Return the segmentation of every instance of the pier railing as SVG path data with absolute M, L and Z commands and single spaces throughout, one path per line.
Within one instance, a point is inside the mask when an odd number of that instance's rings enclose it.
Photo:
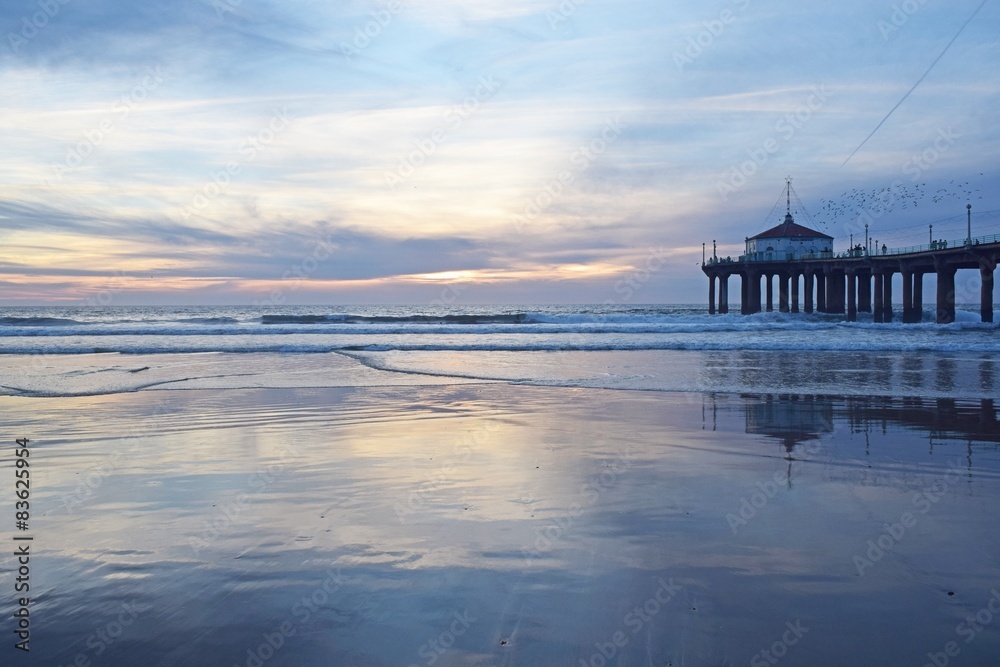
M 712 265 L 757 262 L 775 262 L 786 261 L 790 262 L 808 260 L 841 258 L 882 257 L 894 255 L 905 255 L 925 252 L 959 248 L 1000 242 L 1000 234 L 995 234 L 957 240 L 936 240 L 927 244 L 895 248 L 888 248 L 884 251 L 878 250 L 870 253 L 864 248 L 837 253 L 827 252 L 796 254 L 788 254 L 776 251 L 755 253 L 750 255 L 741 255 L 736 258 L 729 256 L 708 258 L 704 265 Z
M 888 255 L 913 254 L 916 253 L 948 249 L 959 248 L 970 246 L 1000 242 L 1000 235 L 987 235 L 970 239 L 966 238 L 959 240 L 947 240 L 933 241 L 928 244 L 889 249 L 883 254 Z

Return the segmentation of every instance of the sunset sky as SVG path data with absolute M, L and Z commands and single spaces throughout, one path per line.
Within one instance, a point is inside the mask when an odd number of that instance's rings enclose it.
M 0 304 L 78 303 L 113 286 L 115 304 L 263 304 L 278 290 L 287 303 L 427 303 L 450 287 L 460 303 L 688 303 L 705 301 L 708 283 L 699 268 L 703 243 L 718 239 L 721 254 L 739 255 L 745 238 L 779 222 L 787 174 L 809 215 L 796 218 L 831 234 L 843 250 L 868 204 L 844 194 L 903 185 L 916 207 L 898 198 L 872 215 L 871 233 L 895 246 L 927 243 L 929 222 L 943 238 L 964 238 L 966 202 L 973 204 L 973 235 L 1000 234 L 1000 3 L 979 0 L 812 3 L 777 1 L 426 0 L 422 2 L 269 2 L 261 0 L 6 0 L 0 10 Z M 644 279 L 629 295 L 615 286 L 636 275 Z

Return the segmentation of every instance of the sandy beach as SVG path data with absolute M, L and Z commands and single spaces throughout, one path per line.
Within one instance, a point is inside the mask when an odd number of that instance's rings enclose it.
M 32 664 L 180 665 L 766 665 L 923 665 L 939 654 L 960 665 L 992 665 L 1000 651 L 1000 543 L 994 513 L 1000 499 L 1000 431 L 992 401 L 622 391 L 582 388 L 445 383 L 420 386 L 197 390 L 160 389 L 106 395 L 50 398 L 0 397 L 7 437 L 30 438 L 32 481 Z M 13 557 L 2 565 L 4 589 L 11 589 Z M 12 459 L 5 451 L 3 488 L 10 487 Z

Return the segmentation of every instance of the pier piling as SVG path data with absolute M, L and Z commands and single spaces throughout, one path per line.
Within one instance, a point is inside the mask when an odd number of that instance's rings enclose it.
M 874 301 L 873 310 L 873 321 L 876 323 L 884 323 L 884 309 L 883 305 L 884 293 L 883 283 L 884 277 L 882 273 L 876 272 L 873 276 L 874 287 L 873 288 Z
M 981 305 L 980 309 L 982 322 L 993 322 L 994 318 L 993 314 L 994 272 L 996 265 L 996 261 L 980 260 L 981 288 Z

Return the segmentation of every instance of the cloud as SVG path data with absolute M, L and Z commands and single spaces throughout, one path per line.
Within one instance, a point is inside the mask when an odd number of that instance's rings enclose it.
M 544 1 L 279 3 L 262 0 L 161 0 L 139 4 L 113 0 L 45 3 L 59 9 L 32 32 L 23 26 L 40 10 L 38 0 L 13 0 L 0 9 L 0 88 L 6 92 L 0 128 L 0 279 L 33 280 L 65 295 L 69 282 L 121 270 L 161 279 L 162 299 L 193 286 L 216 299 L 277 279 L 307 258 L 324 238 L 337 249 L 312 276 L 319 282 L 355 281 L 357 289 L 385 298 L 388 283 L 458 273 L 494 285 L 491 295 L 524 295 L 550 277 L 547 299 L 563 289 L 567 299 L 601 291 L 605 267 L 633 267 L 650 247 L 686 248 L 664 275 L 685 276 L 701 242 L 717 238 L 729 251 L 763 226 L 788 173 L 805 201 L 816 204 L 851 187 L 879 187 L 903 177 L 906 161 L 928 149 L 940 129 L 952 127 L 962 136 L 920 176 L 930 182 L 982 176 L 982 211 L 1000 208 L 995 165 L 1000 133 L 990 114 L 999 100 L 998 42 L 990 30 L 1000 10 L 989 3 L 922 84 L 843 170 L 839 165 L 937 56 L 944 34 L 963 20 L 953 9 L 927 4 L 900 20 L 889 6 L 861 2 L 804 8 L 787 2 L 658 3 L 642 0 L 617 3 Z M 579 156 L 615 118 L 625 129 L 590 160 Z M 909 211 L 880 219 L 885 229 L 908 229 L 926 221 Z M 818 87 L 829 97 L 793 125 L 780 125 L 803 108 Z M 680 277 L 669 301 L 701 300 Z M 725 197 L 719 193 L 735 172 L 748 171 Z M 474 99 L 484 78 L 498 82 L 495 91 Z M 926 219 L 952 215 L 944 201 Z M 674 54 L 687 52 L 691 61 L 679 69 Z M 766 160 L 747 165 L 771 141 Z M 289 121 L 276 131 L 276 114 Z

